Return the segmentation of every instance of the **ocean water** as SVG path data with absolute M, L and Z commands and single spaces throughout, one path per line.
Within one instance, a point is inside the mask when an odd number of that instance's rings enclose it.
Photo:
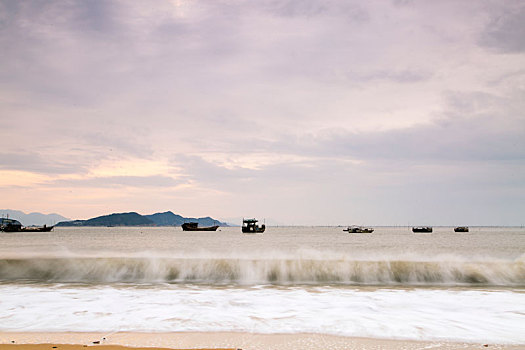
M 470 233 L 454 233 L 451 227 L 437 227 L 432 234 L 415 234 L 405 227 L 378 227 L 373 234 L 354 234 L 343 232 L 341 227 L 269 227 L 263 235 L 245 235 L 237 228 L 222 228 L 216 232 L 185 232 L 178 228 L 56 228 L 52 233 L 0 233 L 0 331 L 151 332 L 208 331 L 234 331 L 264 333 L 321 333 L 361 337 L 525 344 L 525 228 L 471 228 Z

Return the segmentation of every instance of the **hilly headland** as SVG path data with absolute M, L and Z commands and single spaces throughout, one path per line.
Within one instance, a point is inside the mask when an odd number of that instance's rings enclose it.
M 210 226 L 214 225 L 225 226 L 232 226 L 227 223 L 208 217 L 195 218 L 191 217 L 184 217 L 169 211 L 165 212 L 148 215 L 142 215 L 136 212 L 120 213 L 116 213 L 92 218 L 85 220 L 62 221 L 56 224 L 56 226 L 68 227 L 95 226 L 179 226 L 187 222 L 196 222 L 201 226 Z

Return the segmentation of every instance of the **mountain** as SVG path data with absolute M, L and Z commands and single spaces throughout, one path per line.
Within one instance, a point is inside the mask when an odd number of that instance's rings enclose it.
M 212 225 L 226 226 L 229 224 L 221 222 L 210 217 L 196 218 L 186 218 L 168 211 L 169 212 L 158 213 L 147 215 L 141 215 L 135 212 L 125 213 L 116 213 L 85 220 L 79 220 L 59 222 L 56 226 L 179 226 L 186 222 L 198 222 L 200 226 L 214 226 Z
M 153 214 L 144 216 L 153 221 L 157 226 L 179 226 L 187 222 L 197 222 L 201 226 L 211 226 L 215 225 L 224 226 L 229 226 L 227 223 L 221 222 L 210 217 L 194 218 L 187 218 L 180 216 L 182 215 L 175 214 L 170 211 L 166 212 Z
M 228 226 L 228 224 L 226 223 L 221 222 L 210 217 L 203 217 L 201 218 L 185 218 L 185 222 L 198 222 L 199 226 L 211 226 L 215 225 L 224 226 Z
M 175 214 L 170 211 L 167 211 L 169 212 L 150 214 L 152 215 L 145 215 L 145 217 L 149 219 L 159 226 L 167 226 L 180 225 L 185 222 L 185 218 L 177 214 Z
M 0 209 L 0 216 L 3 217 L 10 216 L 8 217 L 19 221 L 25 226 L 44 226 L 42 225 L 52 226 L 58 222 L 70 219 L 55 213 L 49 214 L 44 214 L 37 212 L 27 214 L 21 211 L 8 209 Z
M 128 213 L 116 213 L 108 215 L 102 216 L 97 217 L 86 220 L 80 220 L 61 222 L 55 226 L 151 226 L 155 225 L 153 221 L 135 212 L 130 212 Z
M 131 212 L 127 213 L 123 213 L 113 214 L 98 217 L 90 219 L 85 221 L 84 226 L 106 226 L 110 225 L 119 226 L 150 226 L 155 224 L 152 221 L 139 214 L 135 212 Z

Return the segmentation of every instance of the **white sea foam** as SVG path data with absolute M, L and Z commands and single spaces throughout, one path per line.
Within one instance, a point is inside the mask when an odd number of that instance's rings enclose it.
M 328 287 L 299 288 L 293 287 L 212 288 L 199 286 L 163 285 L 135 287 L 128 286 L 18 285 L 0 285 L 0 331 L 77 331 L 81 332 L 140 331 L 168 332 L 179 331 L 240 331 L 266 333 L 296 333 L 307 332 L 366 337 L 506 343 L 525 343 L 523 328 L 525 321 L 525 294 L 508 291 L 418 289 L 412 290 L 398 290 L 388 289 L 362 290 L 350 288 Z

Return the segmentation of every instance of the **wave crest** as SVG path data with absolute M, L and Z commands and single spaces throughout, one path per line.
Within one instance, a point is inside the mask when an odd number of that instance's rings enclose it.
M 0 259 L 0 281 L 70 282 L 89 283 L 216 283 L 249 285 L 254 284 L 336 284 L 363 285 L 473 285 L 516 286 L 525 286 L 525 262 L 520 260 L 513 261 L 469 262 L 452 261 L 448 262 L 395 260 L 389 261 L 325 260 L 305 259 L 257 259 L 151 258 L 28 258 L 24 259 Z

